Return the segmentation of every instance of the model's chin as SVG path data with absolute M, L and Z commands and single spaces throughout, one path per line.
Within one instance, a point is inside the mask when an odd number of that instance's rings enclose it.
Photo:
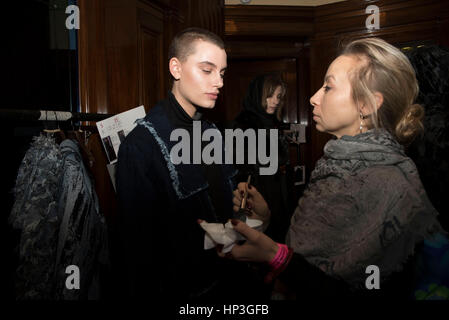
M 208 101 L 200 103 L 199 103 L 196 105 L 202 108 L 208 109 L 212 109 L 214 108 L 216 103 L 214 102 L 216 101 Z

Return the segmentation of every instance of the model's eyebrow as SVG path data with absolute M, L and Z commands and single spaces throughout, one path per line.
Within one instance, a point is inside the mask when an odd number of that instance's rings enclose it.
M 214 63 L 207 61 L 203 61 L 198 64 L 206 64 L 214 68 L 218 68 L 217 67 Z M 228 68 L 226 66 L 225 68 L 223 68 L 219 71 L 224 71 Z
M 335 77 L 333 75 L 329 75 L 325 77 L 324 81 L 327 82 L 329 81 L 327 80 L 333 79 L 335 82 Z

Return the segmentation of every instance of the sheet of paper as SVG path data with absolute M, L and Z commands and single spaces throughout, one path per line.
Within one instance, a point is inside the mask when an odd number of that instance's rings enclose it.
M 115 163 L 117 160 L 117 156 L 120 144 L 131 130 L 136 126 L 135 121 L 138 119 L 145 117 L 145 110 L 143 105 L 100 121 L 96 123 L 109 163 Z

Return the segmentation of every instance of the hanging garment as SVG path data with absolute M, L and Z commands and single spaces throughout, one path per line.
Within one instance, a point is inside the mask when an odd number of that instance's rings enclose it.
M 58 181 L 62 171 L 62 155 L 53 138 L 42 135 L 34 139 L 20 166 L 14 190 L 15 200 L 9 220 L 13 228 L 20 230 L 21 234 L 19 246 L 19 265 L 16 271 L 16 299 L 51 299 L 54 288 L 52 280 L 54 273 L 55 250 L 57 241 L 59 224 L 57 198 Z
M 58 242 L 56 255 L 55 280 L 56 287 L 55 294 L 56 299 L 72 300 L 81 299 L 100 299 L 99 276 L 102 266 L 107 266 L 107 232 L 104 218 L 100 215 L 98 199 L 89 175 L 83 163 L 80 149 L 75 141 L 67 139 L 59 145 L 63 156 L 63 170 L 59 181 L 58 196 L 58 215 L 60 222 Z M 66 270 L 70 266 L 78 267 L 80 274 L 80 288 L 76 290 L 67 288 L 66 283 L 67 275 Z
M 26 154 L 19 170 L 15 190 L 15 201 L 10 218 L 10 223 L 22 232 L 19 247 L 19 265 L 17 269 L 16 294 L 17 299 L 99 299 L 99 273 L 102 266 L 107 264 L 107 243 L 106 228 L 103 217 L 99 213 L 98 201 L 89 176 L 83 163 L 79 148 L 73 140 L 64 140 L 59 147 L 51 137 L 41 136 L 36 138 Z M 68 266 L 76 266 L 79 271 L 79 289 L 68 289 L 65 282 L 69 276 L 66 272 Z

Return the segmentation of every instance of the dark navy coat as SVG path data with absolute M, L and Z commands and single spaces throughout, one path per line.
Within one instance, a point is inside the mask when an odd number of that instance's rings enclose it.
M 196 219 L 203 219 L 209 222 L 219 222 L 207 190 L 208 184 L 201 170 L 201 165 L 191 164 L 173 164 L 170 160 L 170 150 L 177 142 L 171 142 L 170 137 L 173 127 L 164 110 L 167 106 L 165 99 L 152 108 L 145 118 L 138 120 L 138 124 L 129 134 L 121 145 L 119 151 L 116 178 L 118 198 L 120 207 L 118 253 L 115 260 L 119 263 L 119 276 L 122 288 L 128 297 L 141 298 L 147 296 L 165 298 L 206 297 L 220 286 L 224 275 L 229 276 L 230 265 L 236 266 L 235 262 L 219 258 L 214 250 L 204 250 L 204 232 L 198 224 Z M 224 179 L 222 189 L 226 191 L 222 196 L 226 207 L 223 211 L 232 217 L 232 193 L 234 186 L 232 179 L 236 172 L 232 165 L 220 165 Z M 210 122 L 201 121 L 202 131 L 214 127 Z

